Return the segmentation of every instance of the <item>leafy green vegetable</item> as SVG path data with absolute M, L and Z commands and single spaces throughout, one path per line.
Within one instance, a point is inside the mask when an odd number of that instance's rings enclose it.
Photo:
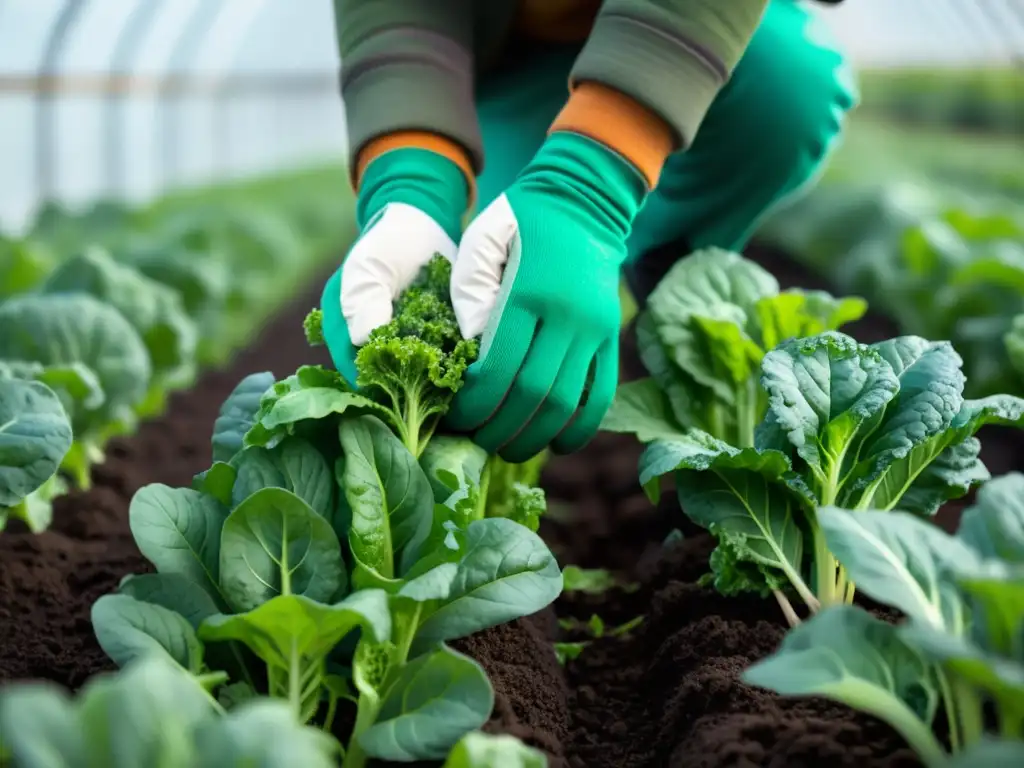
M 419 461 L 378 415 L 380 405 L 338 387 L 339 375 L 319 368 L 305 368 L 275 385 L 267 373 L 247 378 L 229 395 L 214 430 L 215 463 L 186 489 L 147 485 L 133 498 L 129 518 L 136 544 L 158 573 L 127 578 L 117 594 L 100 599 L 92 615 L 96 633 L 107 654 L 121 665 L 149 653 L 172 660 L 228 705 L 262 694 L 286 701 L 298 722 L 314 722 L 331 731 L 340 702 L 355 701 L 357 712 L 345 755 L 345 768 L 361 768 L 369 758 L 399 760 L 443 759 L 463 735 L 485 724 L 493 705 L 493 691 L 481 666 L 443 643 L 540 610 L 559 595 L 563 580 L 556 561 L 541 539 L 514 516 L 487 516 L 485 503 L 491 461 L 466 439 L 436 438 Z
M 36 377 L 56 391 L 71 419 L 75 442 L 63 461 L 63 469 L 71 475 L 79 488 L 90 487 L 90 467 L 103 459 L 102 446 L 111 435 L 129 430 L 135 423 L 135 410 L 145 399 L 150 384 L 152 368 L 143 340 L 119 311 L 91 296 L 81 294 L 67 295 L 25 294 L 0 304 L 0 324 L 5 330 L 0 336 L 0 361 L 42 365 L 42 370 Z
M 928 766 L 941 766 L 946 756 L 931 730 L 938 701 L 938 684 L 929 665 L 912 647 L 903 642 L 897 628 L 853 606 L 832 606 L 811 620 L 791 630 L 776 653 L 750 668 L 742 675 L 745 682 L 774 690 L 783 695 L 820 696 L 846 703 L 887 722 L 906 740 Z
M 571 618 L 558 620 L 561 629 L 578 634 L 582 633 L 595 639 L 606 637 L 620 637 L 628 634 L 643 622 L 644 616 L 636 617 L 618 626 L 608 628 L 598 614 L 593 614 L 586 623 Z M 556 656 L 560 664 L 564 665 L 567 660 L 573 660 L 579 657 L 591 641 L 557 642 L 553 644 Z
M 477 354 L 477 341 L 462 339 L 449 297 L 450 263 L 438 254 L 425 268 L 420 280 L 405 291 L 396 302 L 393 319 L 371 333 L 369 340 L 356 355 L 357 383 L 362 394 L 382 406 L 384 415 L 412 455 L 419 457 L 425 448 L 452 398 L 461 386 L 466 370 Z M 316 341 L 322 340 L 322 329 L 317 328 L 320 316 L 315 310 L 305 322 L 307 338 Z
M 985 424 L 1020 425 L 1024 416 L 1024 400 L 1000 394 L 981 400 L 965 400 L 961 360 L 949 344 L 907 336 L 865 346 L 835 331 L 785 342 L 763 357 L 761 383 L 768 401 L 767 415 L 756 427 L 754 447 L 739 448 L 697 430 L 675 439 L 650 442 L 641 459 L 640 481 L 656 501 L 660 477 L 672 473 L 683 510 L 695 522 L 711 531 L 720 542 L 711 559 L 714 585 L 725 594 L 748 591 L 775 595 L 791 623 L 799 621 L 785 593 L 792 588 L 810 610 L 852 599 L 853 585 L 830 551 L 817 510 L 835 504 L 851 509 L 899 509 L 931 516 L 944 501 L 965 495 L 972 487 L 988 477 L 974 433 Z
M 564 588 L 565 592 L 580 591 L 592 594 L 601 594 L 615 587 L 617 583 L 613 575 L 604 569 L 584 569 L 577 566 L 566 566 L 563 570 Z
M 605 430 L 635 434 L 644 443 L 657 439 L 670 439 L 694 427 L 742 448 L 754 445 L 754 429 L 767 409 L 766 396 L 757 384 L 763 355 L 785 340 L 832 330 L 861 317 L 867 306 L 860 298 L 837 299 L 821 291 L 781 291 L 776 279 L 756 264 L 734 253 L 712 248 L 699 251 L 676 263 L 651 295 L 636 324 L 640 355 L 651 377 L 623 384 L 602 426 Z
M 50 501 L 62 488 L 55 474 L 72 444 L 71 424 L 57 395 L 42 383 L 4 377 L 0 373 L 0 531 L 11 517 L 21 519 L 34 533 L 48 526 L 52 513 Z
M 776 217 L 763 234 L 835 281 L 842 289 L 866 295 L 873 306 L 896 320 L 902 332 L 933 339 L 949 339 L 965 358 L 965 370 L 969 376 L 968 394 L 975 397 L 1001 392 L 1020 393 L 1022 380 L 1012 360 L 1020 355 L 1013 339 L 1013 319 L 1024 312 L 1024 216 L 1002 203 L 980 203 L 978 199 L 942 200 L 930 190 L 902 184 L 860 189 L 842 184 L 819 190 Z
M 147 402 L 143 406 L 141 415 L 150 415 L 162 409 L 168 391 L 190 385 L 194 379 L 196 370 L 195 356 L 197 340 L 196 327 L 185 312 L 177 292 L 127 266 L 118 263 L 103 248 L 91 247 L 62 263 L 38 288 L 42 294 L 85 294 L 95 297 L 119 311 L 134 329 L 145 344 L 151 362 L 152 376 Z
M 542 752 L 527 746 L 517 739 L 508 735 L 491 735 L 478 731 L 474 731 L 467 734 L 457 743 L 448 756 L 442 768 L 547 768 L 548 762 L 546 757 Z
M 64 690 L 49 683 L 18 683 L 0 690 L 0 753 L 6 750 L 13 765 L 30 767 L 92 765 L 119 768 L 160 765 L 165 768 L 219 768 L 223 766 L 252 765 L 275 766 L 302 765 L 311 768 L 331 768 L 341 748 L 331 736 L 297 722 L 284 703 L 263 699 L 246 702 L 228 714 L 181 668 L 159 656 L 149 656 L 129 664 L 121 674 L 92 679 L 73 701 Z
M 1024 475 L 1015 473 L 989 482 L 979 491 L 977 504 L 966 512 L 955 537 L 906 512 L 822 508 L 817 515 L 829 547 L 848 574 L 871 599 L 899 610 L 905 620 L 893 626 L 851 606 L 831 606 L 790 632 L 778 652 L 747 670 L 744 680 L 789 695 L 823 695 L 881 718 L 903 735 L 929 768 L 949 765 L 948 754 L 931 730 L 939 707 L 943 708 L 956 765 L 969 765 L 968 758 L 983 755 L 995 765 L 1008 764 L 1024 742 L 1024 603 Z M 986 731 L 985 705 L 993 707 L 1002 741 L 993 741 Z
M 563 568 L 564 591 L 568 592 L 579 591 L 591 594 L 601 594 L 615 588 L 621 589 L 627 592 L 635 591 L 639 586 L 631 583 L 621 584 L 609 571 L 602 569 L 586 569 L 570 565 Z
M 273 374 L 269 372 L 251 374 L 242 379 L 222 405 L 215 423 L 212 441 L 213 460 L 224 462 L 230 461 L 243 447 L 244 435 L 254 426 L 261 398 L 275 383 Z
M 0 299 L 20 294 L 32 289 L 41 282 L 54 267 L 55 257 L 45 246 L 31 239 L 13 240 L 0 236 Z

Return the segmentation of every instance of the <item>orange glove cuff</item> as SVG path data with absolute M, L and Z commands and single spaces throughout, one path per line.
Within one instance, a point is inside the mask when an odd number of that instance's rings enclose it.
M 574 132 L 594 140 L 617 153 L 634 165 L 647 181 L 650 190 L 656 187 L 661 171 L 668 157 L 675 148 L 672 130 L 662 118 L 632 98 L 619 91 L 596 82 L 583 82 L 574 87 L 568 101 L 551 126 L 549 132 L 563 131 Z
M 430 131 L 399 131 L 378 137 L 365 144 L 358 153 L 354 181 L 355 190 L 358 190 L 365 169 L 374 159 L 392 150 L 403 148 L 417 148 L 431 151 L 448 159 L 457 165 L 466 177 L 469 193 L 469 207 L 472 208 L 476 195 L 475 176 L 468 152 L 460 144 Z

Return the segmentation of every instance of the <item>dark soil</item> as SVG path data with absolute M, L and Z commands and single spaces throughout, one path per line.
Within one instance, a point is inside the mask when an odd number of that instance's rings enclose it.
M 496 688 L 496 706 L 487 730 L 510 733 L 548 752 L 551 768 L 745 768 L 829 765 L 833 768 L 917 766 L 917 761 L 893 732 L 878 722 L 822 700 L 786 700 L 738 682 L 739 672 L 774 649 L 785 632 L 775 603 L 752 599 L 724 599 L 696 583 L 707 567 L 710 539 L 686 521 L 671 496 L 654 510 L 635 482 L 639 449 L 630 437 L 603 435 L 579 455 L 554 459 L 543 475 L 552 510 L 541 531 L 563 563 L 612 569 L 638 588 L 597 596 L 565 595 L 554 608 L 456 643 L 484 664 Z M 76 689 L 90 676 L 111 666 L 93 638 L 88 611 L 96 598 L 115 589 L 124 574 L 147 570 L 128 532 L 127 511 L 132 493 L 151 481 L 183 486 L 209 464 L 209 434 L 219 405 L 242 376 L 261 369 L 283 375 L 314 359 L 302 338 L 301 318 L 317 297 L 310 294 L 281 315 L 228 369 L 205 376 L 195 389 L 175 397 L 166 416 L 147 425 L 132 438 L 114 442 L 90 492 L 72 494 L 58 502 L 53 530 L 37 537 L 11 530 L 0 536 L 0 679 L 44 678 Z M 599 640 L 563 668 L 556 662 L 551 640 L 564 638 L 557 617 L 587 618 L 595 612 L 611 626 L 645 614 L 645 621 L 627 637 Z M 984 433 L 985 456 L 994 475 L 1024 466 L 1021 439 L 1004 432 Z M 787 286 L 825 287 L 776 253 L 751 252 Z M 851 329 L 854 336 L 869 342 L 894 334 L 892 326 L 872 316 Z M 623 341 L 623 378 L 642 376 L 628 332 Z M 960 507 L 949 507 L 939 517 L 945 528 L 955 527 Z M 677 527 L 685 537 L 667 547 L 664 538 Z

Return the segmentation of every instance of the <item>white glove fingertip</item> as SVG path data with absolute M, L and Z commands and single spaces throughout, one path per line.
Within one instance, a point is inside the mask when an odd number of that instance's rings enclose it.
M 487 207 L 466 230 L 459 247 L 452 271 L 451 296 L 460 331 L 465 338 L 474 338 L 484 332 L 497 301 L 504 271 L 512 242 L 518 235 L 518 225 L 513 210 L 504 194 Z
M 378 303 L 365 305 L 357 312 L 350 317 L 346 315 L 346 323 L 348 327 L 350 338 L 354 346 L 362 346 L 367 342 L 372 331 L 389 322 L 392 318 L 391 301 L 384 303 Z

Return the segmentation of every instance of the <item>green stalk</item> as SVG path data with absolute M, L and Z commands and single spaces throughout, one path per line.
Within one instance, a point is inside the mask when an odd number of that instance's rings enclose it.
M 800 619 L 789 600 L 781 590 L 773 590 L 772 592 L 778 603 L 790 627 L 795 627 L 801 623 Z
M 339 697 L 332 692 L 329 692 L 328 708 L 324 720 L 322 730 L 328 734 L 332 733 L 334 719 L 336 715 L 337 705 Z
M 893 696 L 878 697 L 877 688 L 862 681 L 854 680 L 843 681 L 841 701 L 852 708 L 873 716 L 888 724 L 901 735 L 927 768 L 945 768 L 948 762 L 948 755 L 934 735 L 929 726 L 921 721 L 914 712 L 901 701 Z
M 429 435 L 421 440 L 421 433 L 423 421 L 419 406 L 421 393 L 417 392 L 408 395 L 405 399 L 405 407 L 403 411 L 403 419 L 405 426 L 405 432 L 403 441 L 407 449 L 418 459 L 429 440 Z
M 708 424 L 710 434 L 721 439 L 726 436 L 723 416 L 720 407 L 718 403 L 712 403 L 708 409 Z
M 477 506 L 474 512 L 474 520 L 480 520 L 486 517 L 487 504 L 493 464 L 495 460 L 495 456 L 490 456 L 486 459 L 481 476 L 478 492 L 478 499 Z
M 356 719 L 341 768 L 364 768 L 369 758 L 359 743 L 359 737 L 369 729 L 375 722 L 380 710 L 382 703 L 378 695 L 371 697 L 361 693 L 358 700 Z
M 813 525 L 813 532 L 812 537 L 814 549 L 815 577 L 815 588 L 817 597 L 821 605 L 826 606 L 834 604 L 837 573 L 837 561 L 829 549 L 822 530 L 815 521 Z
M 757 418 L 757 406 L 759 390 L 759 381 L 755 378 L 750 378 L 737 392 L 738 407 L 737 422 L 738 443 L 737 448 L 750 448 L 754 446 L 754 436 Z
M 349 745 L 341 768 L 365 768 L 368 757 L 359 744 L 359 736 L 374 725 L 382 704 L 382 697 L 374 693 L 371 697 L 361 691 L 358 699 L 356 721 L 349 739 Z M 404 631 L 389 665 L 381 690 L 387 691 L 406 663 L 418 625 L 422 607 L 422 603 L 416 603 L 415 608 L 404 628 Z
M 953 693 L 948 675 L 942 669 L 937 669 L 937 678 L 940 690 L 940 694 L 947 720 L 951 750 L 955 754 L 960 752 L 963 747 L 962 730 L 962 717 L 958 709 L 957 700 Z

